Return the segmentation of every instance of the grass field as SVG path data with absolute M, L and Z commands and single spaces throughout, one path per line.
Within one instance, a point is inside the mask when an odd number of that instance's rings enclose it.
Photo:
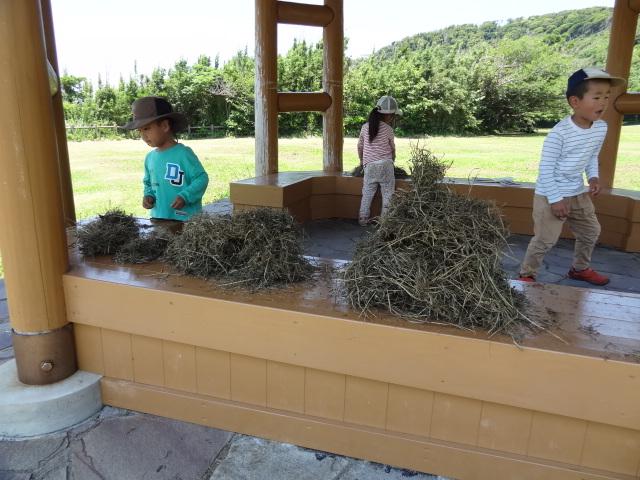
M 150 148 L 140 140 L 106 140 L 69 143 L 75 202 L 78 220 L 90 217 L 114 207 L 119 207 L 136 216 L 146 216 L 148 212 L 141 207 L 142 188 L 141 183 L 143 158 Z M 535 134 L 471 137 L 397 138 L 397 165 L 407 167 L 412 145 L 419 143 L 451 165 L 448 171 L 449 177 L 513 177 L 516 181 L 529 182 L 535 181 L 541 147 L 547 131 Z M 254 177 L 254 157 L 255 147 L 253 138 L 224 138 L 220 139 L 203 139 L 184 141 L 196 152 L 210 176 L 210 184 L 204 199 L 207 203 L 229 196 L 229 182 Z M 279 139 L 279 171 L 322 170 L 322 138 L 316 137 L 304 139 Z M 640 149 L 640 126 L 623 127 L 618 157 L 615 187 L 640 191 L 640 164 L 637 160 L 637 153 Z M 343 168 L 350 172 L 358 163 L 355 138 L 345 138 Z
M 117 207 L 137 216 L 147 216 L 149 212 L 141 207 L 142 191 L 142 167 L 144 157 L 149 150 L 148 146 L 140 140 L 106 140 L 102 141 L 69 142 L 69 149 L 77 219 L 91 217 Z M 428 149 L 451 165 L 447 173 L 448 177 L 513 177 L 515 181 L 535 182 L 540 152 L 547 130 L 534 134 L 470 137 L 453 137 L 397 138 L 397 165 L 407 168 L 412 146 L 417 144 Z M 254 162 L 255 142 L 254 138 L 221 138 L 184 141 L 199 157 L 210 176 L 210 183 L 203 202 L 209 203 L 229 196 L 229 183 L 254 176 Z M 279 171 L 322 170 L 322 139 L 318 137 L 303 139 L 279 139 Z M 637 158 L 640 147 L 640 126 L 623 126 L 618 155 L 615 187 L 640 191 L 640 163 Z M 357 166 L 356 138 L 346 138 L 344 142 L 343 169 L 348 172 Z M 3 274 L 0 260 L 0 279 Z

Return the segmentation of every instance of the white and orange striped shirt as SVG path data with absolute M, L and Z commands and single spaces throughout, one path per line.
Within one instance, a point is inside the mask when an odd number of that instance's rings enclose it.
M 372 142 L 369 141 L 369 125 L 367 122 L 362 126 L 357 146 L 358 151 L 358 155 L 363 165 L 365 165 L 371 162 L 383 159 L 388 159 L 395 160 L 396 154 L 396 150 L 395 146 L 393 128 L 385 122 L 380 122 L 378 133 Z

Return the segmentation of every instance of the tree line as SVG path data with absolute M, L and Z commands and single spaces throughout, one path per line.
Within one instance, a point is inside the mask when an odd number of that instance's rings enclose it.
M 535 129 L 552 125 L 569 112 L 563 95 L 568 75 L 578 68 L 591 65 L 603 67 L 605 63 L 612 12 L 612 8 L 595 7 L 527 18 L 512 19 L 503 24 L 488 22 L 481 25 L 462 25 L 408 37 L 360 59 L 344 58 L 344 125 L 346 135 L 356 135 L 378 98 L 384 94 L 396 97 L 405 114 L 396 128 L 397 135 L 481 134 Z M 122 125 L 131 119 L 130 105 L 138 96 L 163 95 L 196 126 L 223 125 L 225 135 L 250 136 L 254 134 L 254 60 L 244 49 L 222 65 L 218 57 L 202 55 L 191 66 L 182 58 L 170 69 L 157 68 L 150 74 L 137 73 L 112 85 L 99 79 L 95 88 L 86 78 L 73 76 L 65 72 L 61 79 L 66 125 Z M 278 91 L 322 92 L 322 44 L 296 40 L 286 54 L 278 56 Z M 292 112 L 280 114 L 279 127 L 281 136 L 315 135 L 322 132 L 322 114 L 317 112 Z M 632 70 L 629 90 L 639 87 L 640 71 Z M 211 136 L 210 130 L 192 131 L 192 136 Z

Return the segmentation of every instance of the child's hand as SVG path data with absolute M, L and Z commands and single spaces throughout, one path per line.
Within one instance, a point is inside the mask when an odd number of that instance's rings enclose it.
M 186 203 L 184 199 L 178 195 L 179 196 L 176 196 L 170 207 L 175 209 L 178 210 L 182 209 L 185 205 L 185 203 Z
M 151 196 L 145 196 L 143 199 L 143 200 L 142 204 L 145 209 L 152 209 L 155 204 L 155 197 Z
M 553 215 L 561 219 L 568 217 L 570 213 L 569 203 L 566 198 L 562 200 L 551 204 L 551 207 Z
M 599 181 L 600 180 L 596 177 L 592 177 L 594 178 L 589 179 L 589 193 L 593 195 L 593 196 L 597 196 L 600 193 L 601 189 Z

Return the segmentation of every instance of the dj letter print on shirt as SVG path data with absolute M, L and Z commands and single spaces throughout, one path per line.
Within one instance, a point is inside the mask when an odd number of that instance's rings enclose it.
M 165 179 L 169 180 L 172 185 L 179 186 L 183 185 L 184 171 L 181 171 L 179 165 L 172 163 L 167 163 L 166 166 L 167 168 L 165 176 Z

